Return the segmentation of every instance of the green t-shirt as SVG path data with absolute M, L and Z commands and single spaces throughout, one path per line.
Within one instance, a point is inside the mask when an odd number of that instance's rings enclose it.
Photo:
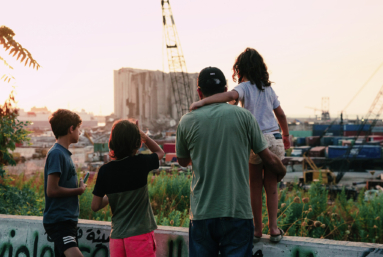
M 224 103 L 219 103 L 202 107 L 183 116 L 177 128 L 176 145 L 177 158 L 191 158 L 193 167 L 190 199 L 191 203 L 190 220 L 198 220 L 223 217 L 231 217 L 245 219 L 253 219 L 250 198 L 248 162 L 251 148 L 256 154 L 265 149 L 268 145 L 254 116 L 248 111 L 242 108 Z

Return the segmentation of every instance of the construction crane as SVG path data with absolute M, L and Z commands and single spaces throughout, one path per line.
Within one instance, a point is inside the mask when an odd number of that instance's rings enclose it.
M 315 111 L 321 111 L 322 114 L 321 119 L 321 120 L 326 121 L 330 120 L 329 107 L 329 97 L 322 97 L 322 108 L 320 109 L 315 108 L 306 106 L 306 108 L 313 109 Z
M 187 71 L 185 60 L 181 47 L 180 41 L 175 24 L 169 0 L 161 0 L 162 11 L 163 21 L 163 30 L 167 52 L 167 57 L 168 61 L 169 71 L 173 94 L 178 116 L 178 120 L 179 119 L 188 112 L 190 104 L 193 102 L 193 92 L 190 84 L 189 77 Z

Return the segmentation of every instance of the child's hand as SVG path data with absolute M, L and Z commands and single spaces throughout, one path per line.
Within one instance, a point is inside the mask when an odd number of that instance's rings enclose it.
M 145 143 L 147 139 L 147 135 L 140 129 L 139 130 L 141 138 L 141 140 L 144 144 Z M 139 129 L 139 124 L 137 119 L 136 124 Z
M 289 135 L 283 135 L 283 142 L 285 150 L 289 149 L 291 146 L 290 147 L 290 142 Z
M 84 193 L 87 186 L 87 184 L 84 184 L 83 179 L 84 178 L 80 178 L 79 188 L 81 189 L 80 194 L 78 195 L 82 195 Z
M 195 110 L 199 108 L 204 106 L 203 102 L 201 100 L 193 103 L 192 103 L 190 107 L 189 108 L 190 111 Z

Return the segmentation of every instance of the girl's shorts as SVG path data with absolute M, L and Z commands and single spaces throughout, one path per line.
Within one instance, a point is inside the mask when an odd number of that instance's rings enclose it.
M 276 155 L 281 160 L 283 160 L 285 155 L 285 151 L 283 141 L 282 139 L 276 139 L 275 134 L 279 137 L 282 138 L 280 133 L 277 133 L 273 134 L 263 134 L 268 144 L 268 149 Z M 259 156 L 259 155 L 254 153 L 252 149 L 251 151 L 249 161 L 249 163 L 254 164 L 261 164 L 262 160 Z
M 156 243 L 154 235 L 154 231 L 148 233 L 140 235 L 125 238 L 121 239 L 110 239 L 109 245 L 110 251 L 110 257 L 123 257 L 127 256 L 142 257 L 156 257 Z

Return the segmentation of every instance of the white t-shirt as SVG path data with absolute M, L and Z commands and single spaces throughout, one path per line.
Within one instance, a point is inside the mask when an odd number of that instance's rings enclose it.
M 264 91 L 259 90 L 255 84 L 254 85 L 249 81 L 238 84 L 233 90 L 237 91 L 239 95 L 238 101 L 242 107 L 248 110 L 253 114 L 257 121 L 263 134 L 275 131 L 280 129 L 274 115 L 273 110 L 279 107 L 280 103 L 277 96 L 271 86 L 263 87 Z

